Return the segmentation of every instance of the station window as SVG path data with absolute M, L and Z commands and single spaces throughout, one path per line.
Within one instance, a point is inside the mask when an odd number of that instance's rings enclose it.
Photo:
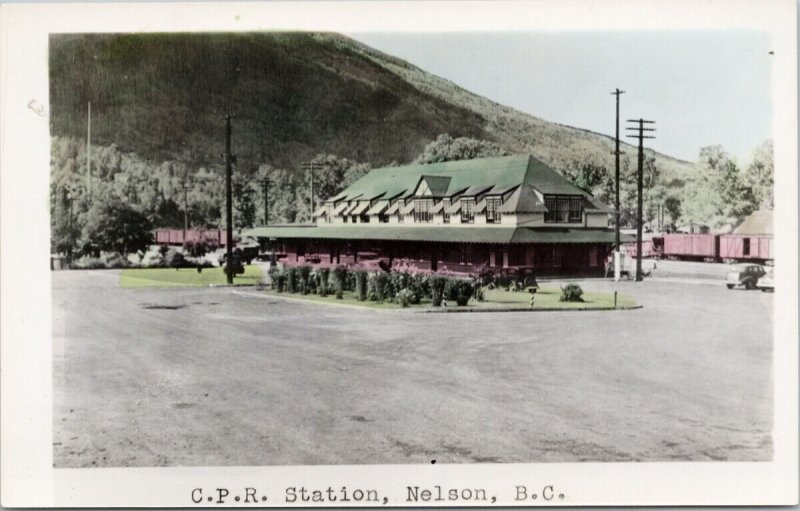
M 416 199 L 414 209 L 414 218 L 415 222 L 422 223 L 427 223 L 433 221 L 433 215 L 432 211 L 433 207 L 433 199 Z
M 583 197 L 579 196 L 545 196 L 545 206 L 548 210 L 545 214 L 545 222 L 550 223 L 571 223 L 580 222 L 583 214 Z
M 450 215 L 448 211 L 451 206 L 451 204 L 450 199 L 446 198 L 444 199 L 443 200 L 443 207 L 442 211 L 443 217 L 443 222 L 445 223 L 449 223 L 450 221 Z
M 502 203 L 502 198 L 498 197 L 490 197 L 486 199 L 486 223 L 499 223 L 501 219 L 501 214 L 498 210 Z
M 475 198 L 461 198 L 461 223 L 474 223 L 474 214 Z
M 750 238 L 744 238 L 743 241 L 743 256 L 748 256 L 750 255 L 751 247 L 751 242 Z

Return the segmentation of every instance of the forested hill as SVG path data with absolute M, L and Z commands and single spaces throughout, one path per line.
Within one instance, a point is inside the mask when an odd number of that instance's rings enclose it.
M 154 161 L 179 159 L 200 165 L 221 162 L 225 139 L 223 114 L 233 113 L 233 150 L 241 167 L 255 167 L 265 162 L 277 167 L 297 168 L 300 162 L 322 152 L 376 165 L 412 160 L 424 146 L 441 133 L 491 139 L 484 127 L 486 121 L 478 114 L 421 91 L 368 58 L 326 38 L 309 34 L 245 34 L 193 34 L 52 36 L 50 48 L 52 135 L 85 138 L 87 101 L 92 103 L 92 138 L 95 145 L 116 145 L 121 151 L 134 152 Z
M 299 33 L 243 33 L 239 34 L 131 34 L 53 35 L 50 42 L 52 135 L 85 138 L 87 101 L 92 103 L 92 139 L 96 145 L 116 145 L 122 152 L 134 152 L 151 161 L 179 160 L 197 166 L 219 163 L 224 149 L 224 114 L 233 113 L 233 148 L 243 171 L 248 172 L 264 163 L 291 170 L 298 168 L 300 162 L 322 152 L 377 166 L 412 161 L 432 139 L 443 133 L 493 141 L 509 152 L 531 153 L 561 170 L 578 160 L 604 166 L 613 165 L 611 138 L 542 120 L 472 94 L 441 78 L 340 35 Z M 692 165 L 659 154 L 658 161 L 666 177 L 683 177 Z

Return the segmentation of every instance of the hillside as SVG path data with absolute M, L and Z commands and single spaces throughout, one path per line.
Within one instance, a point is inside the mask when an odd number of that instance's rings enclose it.
M 94 145 L 116 145 L 121 151 L 134 152 L 151 161 L 180 159 L 191 167 L 219 163 L 224 149 L 224 122 L 221 115 L 233 113 L 233 147 L 241 169 L 250 173 L 262 163 L 293 170 L 319 152 L 377 165 L 409 162 L 437 135 L 467 136 L 494 141 L 508 151 L 532 154 L 561 170 L 577 158 L 613 169 L 612 138 L 543 120 L 480 97 L 410 64 L 340 35 L 293 33 L 244 33 L 240 34 L 153 34 L 51 35 L 50 48 L 51 92 L 51 130 L 52 136 L 85 138 L 86 102 L 92 101 L 92 136 Z M 693 165 L 662 155 L 656 156 L 666 178 L 684 178 Z M 627 151 L 634 160 L 635 149 L 628 145 Z

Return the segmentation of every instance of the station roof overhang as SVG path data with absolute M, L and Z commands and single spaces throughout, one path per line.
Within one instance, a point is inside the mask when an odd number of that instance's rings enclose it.
M 521 243 L 615 243 L 615 234 L 613 230 L 602 229 L 552 228 L 475 226 L 453 227 L 430 226 L 398 227 L 346 225 L 340 226 L 262 226 L 244 230 L 242 234 L 264 239 L 352 240 L 417 241 L 427 242 L 512 244 Z M 621 242 L 635 241 L 635 237 L 622 234 Z

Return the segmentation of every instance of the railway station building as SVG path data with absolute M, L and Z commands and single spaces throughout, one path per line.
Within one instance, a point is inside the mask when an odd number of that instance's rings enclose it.
M 610 209 L 532 156 L 500 157 L 374 169 L 336 196 L 328 198 L 313 214 L 314 224 L 264 225 L 242 231 L 242 235 L 255 237 L 286 264 L 347 265 L 378 259 L 384 267 L 401 263 L 424 270 L 471 274 L 488 269 L 503 274 L 526 269 L 540 276 L 557 275 L 602 275 L 614 241 L 614 232 L 609 227 Z

